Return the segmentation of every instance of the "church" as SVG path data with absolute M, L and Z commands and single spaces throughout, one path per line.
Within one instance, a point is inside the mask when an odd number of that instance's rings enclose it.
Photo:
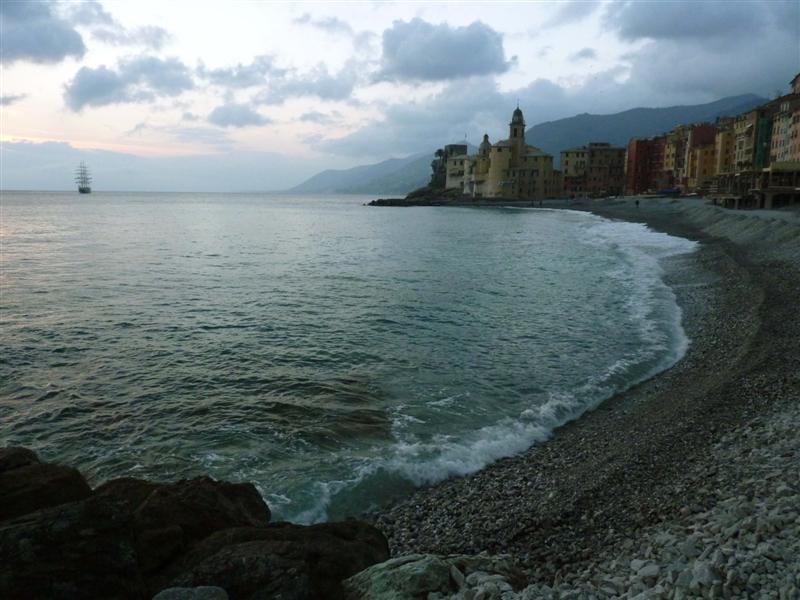
M 491 145 L 486 133 L 476 155 L 468 156 L 465 145 L 457 145 L 459 149 L 463 148 L 463 154 L 447 153 L 445 189 L 460 189 L 463 194 L 473 197 L 525 199 L 539 199 L 559 196 L 561 192 L 560 172 L 553 169 L 553 157 L 534 146 L 527 145 L 525 138 L 525 122 L 522 110 L 518 107 L 514 110 L 509 127 L 509 138 Z

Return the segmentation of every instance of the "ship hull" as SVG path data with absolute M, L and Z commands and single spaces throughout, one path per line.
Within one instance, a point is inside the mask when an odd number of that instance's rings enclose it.
M 79 193 L 83 194 L 87 194 L 91 193 L 91 188 L 87 186 L 82 186 L 78 188 Z

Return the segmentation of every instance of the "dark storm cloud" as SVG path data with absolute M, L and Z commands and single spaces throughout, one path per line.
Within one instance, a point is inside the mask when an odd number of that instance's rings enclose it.
M 597 58 L 597 53 L 594 49 L 589 47 L 585 47 L 570 56 L 570 60 L 574 62 L 585 60 L 593 59 Z
M 445 23 L 434 25 L 418 18 L 407 21 L 395 21 L 391 27 L 383 32 L 382 43 L 383 47 L 382 64 L 377 79 L 400 81 L 435 81 L 502 73 L 507 71 L 516 58 L 506 61 L 501 34 L 479 21 L 464 27 L 452 27 Z
M 600 6 L 599 0 L 572 0 L 559 3 L 559 8 L 542 26 L 546 28 L 556 27 L 583 20 L 594 13 Z
M 10 95 L 4 95 L 0 96 L 0 106 L 9 106 L 27 97 L 27 94 L 12 94 Z
M 82 58 L 86 51 L 86 47 L 80 34 L 74 28 L 72 24 L 54 13 L 55 4 L 47 2 L 9 2 L 5 1 L 0 4 L 0 37 L 2 41 L 2 62 L 8 64 L 18 61 L 30 61 L 36 63 L 57 63 L 68 57 Z
M 151 101 L 160 97 L 174 97 L 194 87 L 190 69 L 176 58 L 162 59 L 154 57 L 143 56 L 120 62 L 116 69 L 111 69 L 105 66 L 94 68 L 82 67 L 71 81 L 65 87 L 64 98 L 68 107 L 77 112 L 86 106 L 101 106 L 118 103 L 134 103 Z
M 231 103 L 227 103 L 216 108 L 209 114 L 208 121 L 213 124 L 222 127 L 233 127 L 240 128 L 250 126 L 258 126 L 267 124 L 272 121 L 260 114 L 251 107 L 244 104 Z
M 710 99 L 750 92 L 766 96 L 778 90 L 786 91 L 789 79 L 800 69 L 798 42 L 800 38 L 800 2 L 767 1 L 719 2 L 711 0 L 706 2 L 663 2 L 655 3 L 617 2 L 609 5 L 604 16 L 605 27 L 614 31 L 625 40 L 650 40 L 642 46 L 624 57 L 630 67 L 628 88 L 635 88 L 670 98 L 685 96 Z
M 735 39 L 744 34 L 751 35 L 769 23 L 768 13 L 778 5 L 785 4 L 779 0 L 764 2 L 717 0 L 708 0 L 701 2 L 694 0 L 677 0 L 669 2 L 645 2 L 617 1 L 607 7 L 604 21 L 609 28 L 614 29 L 623 40 L 654 39 L 673 39 L 725 37 Z M 794 2 L 795 8 L 800 5 Z

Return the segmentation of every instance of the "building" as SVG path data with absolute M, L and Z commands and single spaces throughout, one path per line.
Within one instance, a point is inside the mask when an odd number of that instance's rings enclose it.
M 694 146 L 690 151 L 687 169 L 687 190 L 694 192 L 705 191 L 715 174 L 715 143 Z
M 628 143 L 625 160 L 625 193 L 633 195 L 665 189 L 673 184 L 671 180 L 665 177 L 665 154 L 667 147 L 667 136 L 658 136 L 653 138 L 641 139 L 633 138 Z
M 624 194 L 625 184 L 625 148 L 613 147 L 609 143 L 595 142 L 582 147 L 561 151 L 561 168 L 564 194 L 570 197 L 581 196 L 590 196 L 594 197 Z
M 494 144 L 490 143 L 488 135 L 484 135 L 476 156 L 452 155 L 448 167 L 447 187 L 461 189 L 463 194 L 475 197 L 527 199 L 539 199 L 559 196 L 561 188 L 560 173 L 553 168 L 553 157 L 526 143 L 525 136 L 525 123 L 522 111 L 518 107 L 514 110 L 509 127 L 509 137 Z
M 456 157 L 466 156 L 468 148 L 466 144 L 450 144 L 441 149 L 437 150 L 434 159 L 431 164 L 432 171 L 432 175 L 429 186 L 436 189 L 447 189 L 448 169 L 450 160 Z
M 717 121 L 717 128 L 714 141 L 715 149 L 715 154 L 714 175 L 732 173 L 734 169 L 735 153 L 735 141 L 733 127 L 733 119 L 730 118 Z
M 792 156 L 791 137 L 794 114 L 800 106 L 800 94 L 789 94 L 777 100 L 778 105 L 776 110 L 772 117 L 772 127 L 769 145 L 770 147 L 769 164 L 780 162 L 786 162 L 790 161 Z
M 665 144 L 663 166 L 664 176 L 670 179 L 672 186 L 681 186 L 681 177 L 685 170 L 686 149 L 688 144 L 689 130 L 690 126 L 686 125 L 679 125 L 666 135 Z
M 715 141 L 716 129 L 715 125 L 707 123 L 691 124 L 685 128 L 686 134 L 685 143 L 683 147 L 685 155 L 681 163 L 681 167 L 675 171 L 674 175 L 676 183 L 684 190 L 691 189 L 690 178 L 696 176 L 695 167 L 697 166 L 691 163 L 698 154 L 696 149 L 710 145 L 713 147 Z

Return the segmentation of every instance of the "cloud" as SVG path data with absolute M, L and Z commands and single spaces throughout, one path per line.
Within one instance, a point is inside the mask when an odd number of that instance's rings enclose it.
M 92 36 L 99 41 L 116 46 L 141 46 L 157 50 L 161 49 L 171 38 L 170 34 L 163 28 L 156 26 L 142 26 L 131 30 L 127 29 L 111 28 L 97 28 L 92 31 Z
M 354 35 L 354 30 L 350 25 L 344 21 L 335 17 L 326 17 L 315 19 L 307 12 L 301 16 L 293 20 L 294 24 L 309 25 L 327 32 L 337 34 Z
M 272 121 L 257 112 L 252 108 L 244 104 L 228 103 L 215 108 L 208 116 L 208 121 L 213 124 L 223 127 L 234 127 L 238 128 L 250 126 L 258 126 L 267 124 Z
M 327 114 L 316 111 L 310 111 L 300 115 L 299 120 L 302 122 L 308 122 L 323 125 L 331 124 L 339 121 L 341 116 L 338 112 L 335 111 L 331 114 Z
M 144 26 L 131 29 L 126 28 L 113 18 L 111 14 L 105 10 L 99 2 L 93 1 L 82 1 L 68 5 L 68 18 L 74 25 L 88 27 L 93 38 L 104 43 L 117 46 L 141 46 L 156 50 L 161 49 L 169 40 L 171 36 L 165 29 L 157 26 Z
M 570 60 L 574 62 L 585 60 L 593 59 L 597 58 L 597 52 L 593 48 L 585 47 L 570 56 Z
M 502 35 L 480 21 L 475 22 L 463 27 L 452 27 L 445 23 L 434 25 L 419 18 L 415 18 L 407 22 L 395 20 L 392 27 L 384 31 L 382 39 L 383 51 L 381 69 L 377 79 L 399 81 L 438 81 L 506 72 L 517 58 L 506 61 Z
M 233 148 L 233 144 L 226 132 L 220 130 L 215 128 L 196 126 L 174 126 L 162 128 L 162 130 L 167 132 L 180 142 L 210 146 L 218 150 L 227 150 Z
M 240 63 L 233 67 L 213 69 L 206 69 L 202 63 L 198 69 L 198 75 L 216 85 L 237 88 L 244 88 L 261 86 L 268 82 L 270 77 L 283 78 L 288 70 L 276 67 L 274 57 L 270 55 L 259 55 L 254 58 L 251 63 L 247 64 Z
M 0 106 L 9 106 L 27 97 L 27 94 L 12 94 L 10 95 L 4 95 L 0 96 Z
M 442 90 L 428 98 L 417 102 L 400 103 L 388 106 L 382 119 L 366 123 L 363 127 L 344 137 L 321 140 L 316 146 L 320 151 L 351 156 L 381 158 L 410 154 L 464 139 L 465 133 L 474 144 L 486 131 L 493 140 L 508 136 L 508 123 L 518 98 L 529 124 L 574 114 L 581 101 L 570 96 L 565 89 L 552 82 L 540 79 L 516 90 L 501 91 L 492 76 L 448 83 Z
M 182 115 L 182 120 L 185 121 L 194 122 L 199 120 L 200 118 L 199 116 L 189 111 L 185 111 Z
M 695 38 L 705 40 L 717 37 L 727 38 L 741 42 L 741 36 L 746 35 L 750 40 L 756 31 L 762 29 L 769 21 L 769 13 L 775 10 L 787 10 L 787 6 L 794 5 L 794 21 L 796 29 L 800 12 L 800 6 L 794 1 L 773 0 L 766 2 L 743 0 L 732 2 L 725 0 L 708 0 L 701 2 L 690 0 L 675 0 L 668 2 L 634 2 L 626 0 L 619 0 L 608 5 L 604 18 L 605 27 L 616 31 L 623 40 L 633 41 L 646 38 L 654 40 Z
M 335 101 L 348 99 L 351 95 L 360 78 L 360 72 L 359 63 L 349 62 L 337 73 L 329 72 L 327 66 L 321 63 L 309 71 L 302 73 L 294 71 L 288 72 L 281 77 L 274 77 L 270 79 L 266 87 L 256 95 L 254 101 L 259 104 L 281 104 L 291 97 L 314 96 L 324 100 Z
M 543 25 L 544 28 L 548 28 L 557 27 L 580 21 L 593 14 L 600 6 L 599 0 L 572 0 L 559 3 L 559 8 Z
M 49 2 L 24 2 L 2 1 L 0 5 L 0 37 L 2 41 L 2 63 L 9 64 L 19 61 L 27 61 L 43 64 L 57 63 L 68 57 L 81 58 L 87 50 L 81 36 L 70 23 L 54 13 L 53 8 L 57 5 Z
M 539 79 L 517 89 L 501 90 L 497 80 L 490 76 L 450 82 L 431 96 L 415 102 L 400 102 L 386 107 L 382 117 L 367 122 L 344 137 L 318 139 L 314 147 L 321 152 L 373 160 L 411 154 L 464 139 L 466 133 L 470 142 L 477 143 L 485 131 L 492 141 L 507 137 L 509 119 L 518 99 L 529 127 L 539 123 L 573 116 L 580 113 L 609 114 L 641 106 L 663 106 L 709 102 L 725 96 L 755 91 L 765 93 L 774 89 L 769 87 L 750 87 L 751 83 L 737 79 L 738 72 L 727 74 L 718 63 L 714 65 L 732 85 L 728 88 L 717 78 L 713 88 L 702 87 L 701 78 L 669 84 L 675 88 L 666 93 L 660 86 L 666 85 L 658 75 L 665 72 L 668 64 L 678 64 L 675 55 L 664 58 L 646 55 L 635 65 L 636 71 L 621 65 L 597 72 L 583 81 L 562 85 L 546 79 Z M 785 67 L 780 80 L 788 82 L 794 71 Z M 748 73 L 754 74 L 758 60 L 748 67 Z M 768 45 L 771 41 L 765 38 L 763 45 Z
M 64 98 L 68 107 L 74 111 L 78 111 L 87 106 L 95 107 L 118 103 L 134 103 L 151 101 L 159 97 L 174 97 L 194 87 L 190 70 L 176 58 L 161 59 L 154 57 L 143 56 L 120 62 L 115 70 L 104 66 L 94 68 L 82 67 L 65 87 Z
M 373 42 L 377 37 L 373 32 L 367 31 L 357 32 L 346 22 L 336 17 L 331 17 L 313 18 L 309 13 L 305 13 L 292 21 L 296 24 L 310 26 L 332 35 L 340 35 L 350 38 L 356 48 L 362 52 L 371 51 Z
M 628 88 L 648 91 L 652 95 L 660 94 L 673 100 L 704 101 L 749 92 L 767 95 L 778 89 L 785 90 L 789 80 L 798 70 L 797 52 L 790 52 L 786 48 L 797 48 L 800 37 L 800 3 L 774 0 L 767 2 L 685 2 L 679 1 L 658 3 L 618 2 L 610 4 L 604 17 L 604 26 L 614 31 L 624 40 L 646 42 L 624 57 L 629 66 Z M 672 72 L 677 68 L 680 72 L 680 77 L 665 77 L 663 73 Z

